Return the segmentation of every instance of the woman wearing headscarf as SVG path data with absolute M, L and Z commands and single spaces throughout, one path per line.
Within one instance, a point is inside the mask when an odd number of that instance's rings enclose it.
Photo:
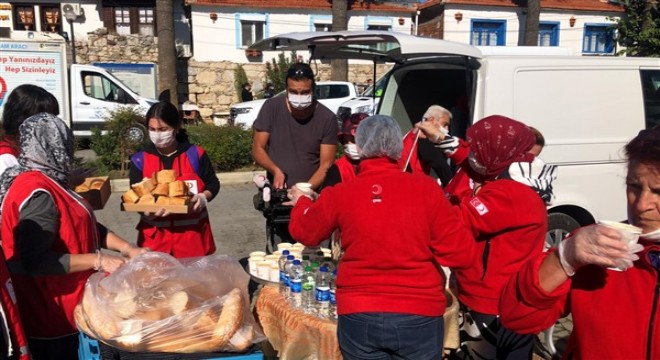
M 55 115 L 59 115 L 59 105 L 56 98 L 50 93 L 44 89 L 38 86 L 30 84 L 24 84 L 17 87 L 11 92 L 7 98 L 3 109 L 2 120 L 2 137 L 0 140 L 0 174 L 10 167 L 18 164 L 17 160 L 19 152 L 19 127 L 27 118 L 42 112 L 46 112 Z
M 441 189 L 433 179 L 425 175 L 402 172 L 398 164 L 402 149 L 401 131 L 394 119 L 388 116 L 374 115 L 363 120 L 357 128 L 356 142 L 361 158 L 358 175 L 355 179 L 326 188 L 315 202 L 294 186 L 290 192 L 293 206 L 289 228 L 292 238 L 308 246 L 316 246 L 336 229 L 342 230 L 343 258 L 339 264 L 336 297 L 337 301 L 339 346 L 344 359 L 389 358 L 424 359 L 439 359 L 442 355 L 444 329 L 443 316 L 446 302 L 444 292 L 445 277 L 439 265 L 466 269 L 472 267 L 474 243 L 466 227 L 462 226 L 457 210 L 448 203 Z
M 461 166 L 475 184 L 471 192 L 463 191 L 457 194 L 447 194 L 454 197 L 454 203 L 462 215 L 462 220 L 476 240 L 476 256 L 475 267 L 455 270 L 458 298 L 463 308 L 461 328 L 461 356 L 480 359 L 530 359 L 534 335 L 519 335 L 503 327 L 498 316 L 498 305 L 501 292 L 509 277 L 520 269 L 526 260 L 542 251 L 547 230 L 547 217 L 545 200 L 552 199 L 552 181 L 556 176 L 555 168 L 546 165 L 529 152 L 536 142 L 533 132 L 525 125 L 517 121 L 503 116 L 493 115 L 480 120 L 467 130 L 467 142 L 444 134 L 423 123 L 417 125 L 431 141 L 438 143 L 448 157 Z
M 17 166 L 11 167 L 0 176 L 0 204 L 2 249 L 7 260 L 30 349 L 33 359 L 73 359 L 77 357 L 78 333 L 73 317 L 74 308 L 81 299 L 87 278 L 95 271 L 113 272 L 125 262 L 123 257 L 100 252 L 101 247 L 118 251 L 129 257 L 137 256 L 146 250 L 135 247 L 97 223 L 90 205 L 72 190 L 67 181 L 73 164 L 74 146 L 72 132 L 62 120 L 50 114 L 40 113 L 25 120 L 19 128 L 20 140 L 20 153 Z

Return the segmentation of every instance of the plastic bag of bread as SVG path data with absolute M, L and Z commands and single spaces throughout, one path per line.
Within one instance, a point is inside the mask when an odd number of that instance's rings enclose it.
M 247 289 L 249 277 L 237 261 L 225 255 L 216 255 L 184 259 L 176 259 L 165 253 L 149 252 L 133 259 L 110 275 L 99 273 L 92 275 L 87 282 L 84 295 L 74 314 L 79 328 L 89 335 L 119 349 L 134 352 L 165 352 L 188 353 L 221 351 L 242 352 L 252 345 L 266 339 L 251 313 Z

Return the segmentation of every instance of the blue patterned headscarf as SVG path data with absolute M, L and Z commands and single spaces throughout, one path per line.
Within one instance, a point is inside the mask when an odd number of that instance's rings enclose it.
M 69 187 L 68 180 L 73 165 L 74 155 L 74 140 L 72 132 L 60 118 L 48 113 L 40 113 L 25 120 L 19 127 L 20 141 L 20 154 L 18 158 L 18 165 L 8 168 L 0 177 L 0 206 L 13 181 L 19 174 L 29 171 L 39 171 L 65 187 Z

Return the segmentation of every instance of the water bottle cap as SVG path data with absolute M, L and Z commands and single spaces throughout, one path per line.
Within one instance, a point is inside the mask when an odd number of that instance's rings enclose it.
M 333 270 L 333 275 L 335 275 L 336 277 L 337 273 L 337 270 L 335 270 L 337 269 Z
M 326 256 L 322 259 L 324 259 L 324 261 L 332 261 L 332 258 L 330 256 Z
M 320 269 L 321 272 L 327 272 L 328 270 L 329 269 L 325 266 L 321 266 Z
M 305 266 L 304 271 L 309 272 L 313 271 L 312 270 L 312 267 L 308 265 L 309 266 Z
M 315 262 L 312 262 L 312 267 L 319 267 L 319 263 L 317 261 L 313 261 Z
M 286 256 L 290 254 L 290 251 L 288 250 L 283 250 L 282 253 L 283 256 Z
M 293 265 L 300 265 L 300 263 L 301 265 L 300 260 L 297 260 L 297 259 L 293 261 Z
M 290 260 L 294 260 L 295 258 L 295 256 L 293 255 L 288 255 L 287 257 L 287 261 Z
M 303 255 L 302 258 L 304 260 L 309 260 L 309 255 Z

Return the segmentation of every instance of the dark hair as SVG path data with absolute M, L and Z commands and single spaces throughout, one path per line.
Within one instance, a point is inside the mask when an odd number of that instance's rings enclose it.
M 56 98 L 48 91 L 38 86 L 30 84 L 24 84 L 15 88 L 8 96 L 5 104 L 2 119 L 2 128 L 6 135 L 14 136 L 18 134 L 18 129 L 25 119 L 37 114 L 44 112 L 57 116 L 59 113 L 59 105 Z
M 531 126 L 528 126 L 530 130 L 531 130 L 535 137 L 535 144 L 540 146 L 543 147 L 545 146 L 545 139 L 541 132 L 537 129 Z
M 161 101 L 151 106 L 147 112 L 145 118 L 147 125 L 150 119 L 154 118 L 163 121 L 168 125 L 178 130 L 176 134 L 176 139 L 179 143 L 188 142 L 188 136 L 186 130 L 182 128 L 182 121 L 179 115 L 178 109 L 170 103 L 165 101 Z
M 285 81 L 289 79 L 297 80 L 308 79 L 313 81 L 314 84 L 315 78 L 314 73 L 310 65 L 306 63 L 294 63 L 288 68 L 286 76 Z
M 629 163 L 634 162 L 632 161 L 648 164 L 660 165 L 660 125 L 657 125 L 650 129 L 643 130 L 625 146 L 625 152 Z

